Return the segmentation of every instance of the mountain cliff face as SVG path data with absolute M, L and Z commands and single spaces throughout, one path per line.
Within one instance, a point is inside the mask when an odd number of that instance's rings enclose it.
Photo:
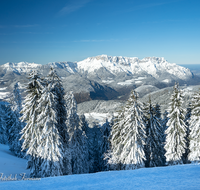
M 196 84 L 199 80 L 199 78 L 195 78 L 189 69 L 179 66 L 174 63 L 169 63 L 163 58 L 151 57 L 147 57 L 141 60 L 136 57 L 122 57 L 102 55 L 101 56 L 91 57 L 79 62 L 57 62 L 49 63 L 46 65 L 41 65 L 34 63 L 21 62 L 19 63 L 7 63 L 0 66 L 0 94 L 2 89 L 7 89 L 2 91 L 11 91 L 15 82 L 19 81 L 22 89 L 27 81 L 27 74 L 32 70 L 37 70 L 44 76 L 48 74 L 50 67 L 52 67 L 56 69 L 63 82 L 63 85 L 66 91 L 74 91 L 75 95 L 79 102 L 94 99 L 102 99 L 106 100 L 110 99 L 125 98 L 129 94 L 130 90 L 144 85 L 148 86 L 151 85 L 157 88 L 161 88 L 173 85 L 175 81 L 181 84 Z

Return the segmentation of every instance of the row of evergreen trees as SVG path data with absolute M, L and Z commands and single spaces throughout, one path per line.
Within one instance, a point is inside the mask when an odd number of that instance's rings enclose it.
M 111 145 L 110 151 L 107 155 L 108 161 L 112 169 L 134 169 L 144 167 L 150 167 L 181 164 L 192 162 L 200 162 L 200 96 L 200 92 L 195 94 L 189 107 L 186 112 L 182 107 L 183 103 L 183 96 L 181 91 L 178 87 L 178 84 L 175 84 L 173 93 L 171 96 L 171 100 L 168 111 L 164 113 L 164 119 L 161 119 L 160 107 L 157 103 L 154 107 L 151 102 L 151 98 L 149 96 L 149 102 L 143 105 L 138 99 L 138 95 L 136 92 L 132 91 L 130 96 L 123 110 L 119 113 L 111 131 L 110 141 Z
M 168 111 L 163 114 L 164 118 L 162 119 L 159 104 L 152 105 L 150 97 L 148 103 L 141 103 L 138 99 L 138 94 L 133 90 L 125 106 L 114 120 L 108 121 L 101 127 L 96 124 L 91 129 L 88 125 L 84 115 L 78 116 L 77 111 L 77 106 L 72 91 L 65 95 L 62 83 L 55 70 L 51 69 L 47 77 L 43 78 L 35 71 L 30 74 L 24 104 L 22 109 L 22 102 L 17 83 L 14 87 L 13 95 L 10 102 L 10 106 L 4 105 L 0 112 L 2 112 L 0 119 L 0 143 L 4 143 L 8 142 L 11 151 L 18 157 L 26 157 L 28 161 L 27 167 L 30 168 L 32 177 L 43 177 L 85 173 L 110 170 L 133 169 L 144 167 L 150 167 L 179 164 L 187 163 L 200 160 L 200 92 L 195 94 L 189 107 L 187 112 L 182 108 L 183 98 L 177 84 L 175 84 Z

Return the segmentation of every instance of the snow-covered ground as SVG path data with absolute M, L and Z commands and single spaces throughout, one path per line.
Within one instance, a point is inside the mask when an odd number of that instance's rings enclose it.
M 2 173 L 7 176 L 11 174 L 12 174 L 12 176 L 16 174 L 24 173 L 29 174 L 29 170 L 26 169 L 26 164 L 27 160 L 25 159 L 16 157 L 11 151 L 10 153 L 9 147 L 6 145 L 0 144 L 0 173 Z M 1 190 L 1 186 L 0 184 L 0 188 Z
M 11 93 L 8 92 L 0 92 L 0 99 L 4 99 Z
M 95 120 L 101 125 L 103 125 L 106 121 L 107 118 L 109 122 L 110 121 L 112 117 L 112 115 L 108 113 L 100 113 L 92 112 L 90 113 L 86 113 L 84 114 L 87 120 L 92 120 L 90 119 Z
M 123 189 L 126 190 L 145 190 L 143 189 L 152 190 L 194 190 L 200 190 L 200 165 L 189 164 L 191 165 L 182 165 L 165 167 L 151 168 L 145 168 L 134 170 L 101 172 L 92 174 L 86 174 L 57 177 L 42 178 L 41 180 L 30 181 L 26 180 L 12 181 L 4 181 L 0 180 L 0 189 L 5 190 L 17 190 L 21 189 L 26 190 L 41 190 L 45 189 L 50 190 L 68 190 L 119 190 Z M 25 170 L 26 160 L 18 158 L 12 155 L 8 149 L 8 146 L 0 144 L 0 172 L 2 172 L 7 176 L 10 174 L 29 173 Z
M 0 91 L 5 90 L 8 88 L 6 87 L 2 88 L 0 88 Z

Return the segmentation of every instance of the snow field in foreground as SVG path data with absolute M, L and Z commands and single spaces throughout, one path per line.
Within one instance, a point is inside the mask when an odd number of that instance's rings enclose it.
M 6 145 L 0 144 L 0 173 L 2 173 L 6 176 L 12 174 L 13 177 L 15 174 L 19 174 L 24 173 L 28 174 L 30 173 L 29 170 L 26 169 L 26 165 L 27 161 L 26 159 L 16 157 L 11 151 L 10 153 L 9 147 Z M 0 188 L 1 190 L 1 186 L 0 184 Z M 1 179 L 0 181 L 1 183 Z
M 21 190 L 19 189 L 28 190 L 41 190 L 45 189 L 52 190 L 50 189 L 63 190 L 116 190 L 120 189 L 127 190 L 145 190 L 143 189 L 152 190 L 194 190 L 200 190 L 200 164 L 189 164 L 187 165 L 183 165 L 163 167 L 151 168 L 145 168 L 134 170 L 101 172 L 92 174 L 84 174 L 74 175 L 55 177 L 43 178 L 39 181 L 13 181 L 7 182 L 0 181 L 0 189 L 5 190 Z M 30 171 L 25 169 L 26 165 L 26 160 L 16 157 L 9 151 L 8 146 L 0 144 L 0 173 L 2 172 L 7 176 L 13 174 L 28 173 Z

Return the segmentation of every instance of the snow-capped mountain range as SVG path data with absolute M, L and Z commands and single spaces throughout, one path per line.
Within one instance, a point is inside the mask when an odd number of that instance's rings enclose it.
M 147 74 L 151 75 L 156 78 L 160 78 L 158 73 L 168 73 L 177 77 L 184 80 L 193 76 L 190 70 L 181 66 L 179 66 L 174 63 L 168 63 L 162 56 L 161 58 L 155 57 L 147 57 L 141 60 L 136 57 L 109 56 L 105 55 L 100 55 L 102 56 L 91 57 L 79 62 L 58 62 L 48 63 L 49 66 L 56 68 L 60 68 L 70 73 L 74 73 L 78 72 L 83 73 L 83 72 L 92 73 L 98 72 L 99 69 L 105 69 L 109 72 L 114 75 L 124 72 L 130 74 L 137 74 L 146 72 Z M 7 63 L 1 66 L 1 68 L 10 71 L 21 73 L 25 73 L 29 72 L 34 69 L 39 69 L 42 65 L 34 63 L 22 62 L 17 63 Z
M 192 74 L 189 69 L 179 66 L 174 63 L 169 63 L 163 58 L 151 57 L 147 57 L 141 60 L 136 57 L 121 57 L 113 56 L 115 57 L 104 55 L 103 55 L 95 57 L 91 57 L 77 63 L 77 67 L 79 71 L 85 71 L 83 72 L 93 73 L 98 70 L 102 68 L 104 68 L 113 74 L 116 75 L 123 72 L 127 73 L 132 75 L 146 72 L 147 74 L 151 75 L 156 78 L 158 78 L 160 72 L 164 73 L 166 72 L 170 74 L 174 75 L 183 80 L 192 77 Z
M 89 93 L 90 98 L 95 99 L 94 97 L 99 96 L 103 99 L 111 99 L 122 95 L 129 92 L 130 90 L 143 85 L 153 85 L 160 88 L 173 85 L 175 81 L 182 83 L 193 83 L 197 82 L 192 72 L 187 68 L 168 62 L 163 58 L 153 57 L 147 57 L 141 60 L 136 57 L 128 57 L 100 55 L 95 57 L 90 57 L 82 61 L 76 62 L 54 62 L 43 65 L 32 63 L 23 62 L 17 63 L 7 63 L 0 66 L 0 88 L 12 87 L 16 81 L 20 82 L 23 89 L 23 85 L 27 80 L 26 75 L 32 70 L 38 70 L 43 76 L 47 75 L 50 67 L 55 68 L 62 79 L 66 91 L 72 90 L 76 93 Z

